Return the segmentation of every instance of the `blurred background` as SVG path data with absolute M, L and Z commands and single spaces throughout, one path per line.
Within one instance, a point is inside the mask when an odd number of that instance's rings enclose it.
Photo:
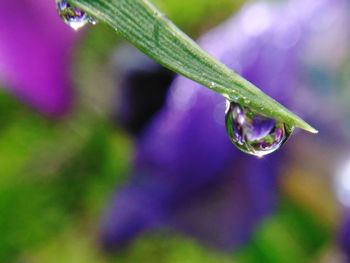
M 3 11 L 0 15 L 0 262 L 122 262 L 178 263 L 255 262 L 273 263 L 292 262 L 350 262 L 350 3 L 345 0 L 236 1 L 228 0 L 154 0 L 155 4 L 183 30 L 200 43 L 210 53 L 304 118 L 320 131 L 316 136 L 297 130 L 282 150 L 260 159 L 241 153 L 229 142 L 224 125 L 225 100 L 218 95 L 161 67 L 137 51 L 102 23 L 76 32 L 62 22 L 56 12 L 54 0 L 0 0 Z

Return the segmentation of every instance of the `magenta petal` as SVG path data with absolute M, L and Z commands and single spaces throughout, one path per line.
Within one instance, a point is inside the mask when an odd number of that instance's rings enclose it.
M 78 35 L 61 21 L 56 12 L 55 5 L 55 1 L 41 0 L 23 0 L 19 1 L 9 0 L 5 0 L 1 2 L 2 12 L 0 16 L 0 81 L 12 92 L 21 99 L 46 115 L 51 116 L 60 116 L 68 110 L 72 100 L 72 84 L 69 77 L 69 68 L 71 62 L 72 48 L 74 43 Z

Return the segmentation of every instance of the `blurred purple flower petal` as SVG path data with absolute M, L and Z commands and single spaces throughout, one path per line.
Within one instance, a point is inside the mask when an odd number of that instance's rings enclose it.
M 349 260 L 350 258 L 350 220 L 349 215 L 346 215 L 343 223 L 340 230 L 338 240 L 340 246 L 343 252 Z
M 131 46 L 126 45 L 119 48 L 114 57 L 116 73 L 116 81 L 117 85 L 120 89 L 119 102 L 118 108 L 115 114 L 115 118 L 122 127 L 132 134 L 137 135 L 142 132 L 143 129 L 155 113 L 159 111 L 164 104 L 165 98 L 175 74 L 169 70 L 161 66 L 151 59 Z
M 70 67 L 74 43 L 78 35 L 62 22 L 56 12 L 55 5 L 55 1 L 39 0 L 25 0 L 19 1 L 5 0 L 1 2 L 1 7 L 3 11 L 0 17 L 0 81 L 13 93 L 21 99 L 48 116 L 58 116 L 66 112 L 72 101 L 72 84 L 70 80 Z
M 142 232 L 153 227 L 168 226 L 195 237 L 206 243 L 216 247 L 229 250 L 247 241 L 259 221 L 274 210 L 277 202 L 276 184 L 279 166 L 282 161 L 281 152 L 260 160 L 237 151 L 229 141 L 224 127 L 224 98 L 183 77 L 179 77 L 175 81 L 170 91 L 167 104 L 140 138 L 131 182 L 116 195 L 103 223 L 102 240 L 107 248 L 118 247 L 133 239 Z M 340 19 L 336 20 L 335 25 L 342 24 L 345 18 L 343 10 L 347 1 L 313 0 L 292 0 L 284 4 L 260 2 L 247 6 L 239 14 L 204 36 L 200 42 L 207 51 L 241 74 L 273 97 L 311 117 L 316 109 L 300 108 L 300 95 L 310 88 L 304 70 L 309 43 L 318 33 L 314 23 L 330 13 L 339 15 Z M 303 99 L 304 106 L 313 102 Z

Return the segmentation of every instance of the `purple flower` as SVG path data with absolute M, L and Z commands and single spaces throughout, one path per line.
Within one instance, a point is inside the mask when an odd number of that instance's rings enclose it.
M 121 90 L 119 96 L 118 108 L 115 113 L 115 118 L 120 125 L 131 134 L 135 135 L 139 134 L 155 113 L 163 106 L 167 92 L 175 74 L 169 70 L 161 66 L 131 46 L 124 46 L 119 48 L 115 55 L 116 81 Z
M 0 80 L 5 87 L 22 100 L 43 113 L 49 116 L 59 116 L 66 112 L 71 103 L 72 97 L 72 84 L 70 78 L 70 65 L 73 52 L 72 46 L 77 38 L 77 34 L 62 22 L 56 12 L 55 5 L 55 1 L 41 0 L 25 0 L 19 1 L 5 0 L 1 2 L 2 12 L 0 16 Z
M 340 202 L 342 206 L 343 212 L 343 216 L 338 235 L 338 243 L 343 252 L 345 257 L 349 260 L 350 258 L 350 213 L 349 215 L 350 207 L 350 189 L 349 185 L 350 179 L 350 160 L 346 160 L 335 172 L 334 177 L 334 181 L 335 191 Z
M 347 214 L 343 223 L 341 226 L 341 229 L 340 229 L 338 241 L 341 248 L 347 259 L 350 259 L 350 222 L 349 217 Z
M 219 248 L 229 250 L 247 241 L 259 222 L 273 211 L 277 204 L 276 181 L 278 175 L 279 163 L 283 161 L 282 152 L 260 159 L 248 156 L 236 150 L 227 137 L 224 124 L 224 98 L 183 77 L 179 77 L 175 81 L 170 90 L 166 105 L 140 137 L 131 180 L 126 186 L 118 191 L 103 222 L 102 231 L 102 241 L 108 249 L 117 248 L 124 245 L 146 230 L 158 227 L 169 227 L 197 238 L 209 245 Z M 331 26 L 341 25 L 347 17 L 343 7 L 348 7 L 346 1 L 316 0 L 299 1 L 292 0 L 283 4 L 260 2 L 247 6 L 237 15 L 203 37 L 200 42 L 203 48 L 287 106 L 297 109 L 308 117 L 315 113 L 315 108 L 302 108 L 301 104 L 312 105 L 308 96 L 300 97 L 309 91 L 311 85 L 307 77 L 305 68 L 313 54 L 309 53 L 311 42 L 317 40 L 320 32 L 330 32 L 329 25 L 314 25 L 320 21 L 327 22 L 329 17 L 336 17 L 330 22 Z

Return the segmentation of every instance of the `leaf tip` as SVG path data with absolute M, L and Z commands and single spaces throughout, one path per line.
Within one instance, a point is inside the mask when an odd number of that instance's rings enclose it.
M 304 129 L 304 130 L 309 132 L 313 134 L 318 134 L 319 132 L 319 131 L 307 123 L 305 122 L 304 121 L 303 125 L 299 126 L 299 128 Z

